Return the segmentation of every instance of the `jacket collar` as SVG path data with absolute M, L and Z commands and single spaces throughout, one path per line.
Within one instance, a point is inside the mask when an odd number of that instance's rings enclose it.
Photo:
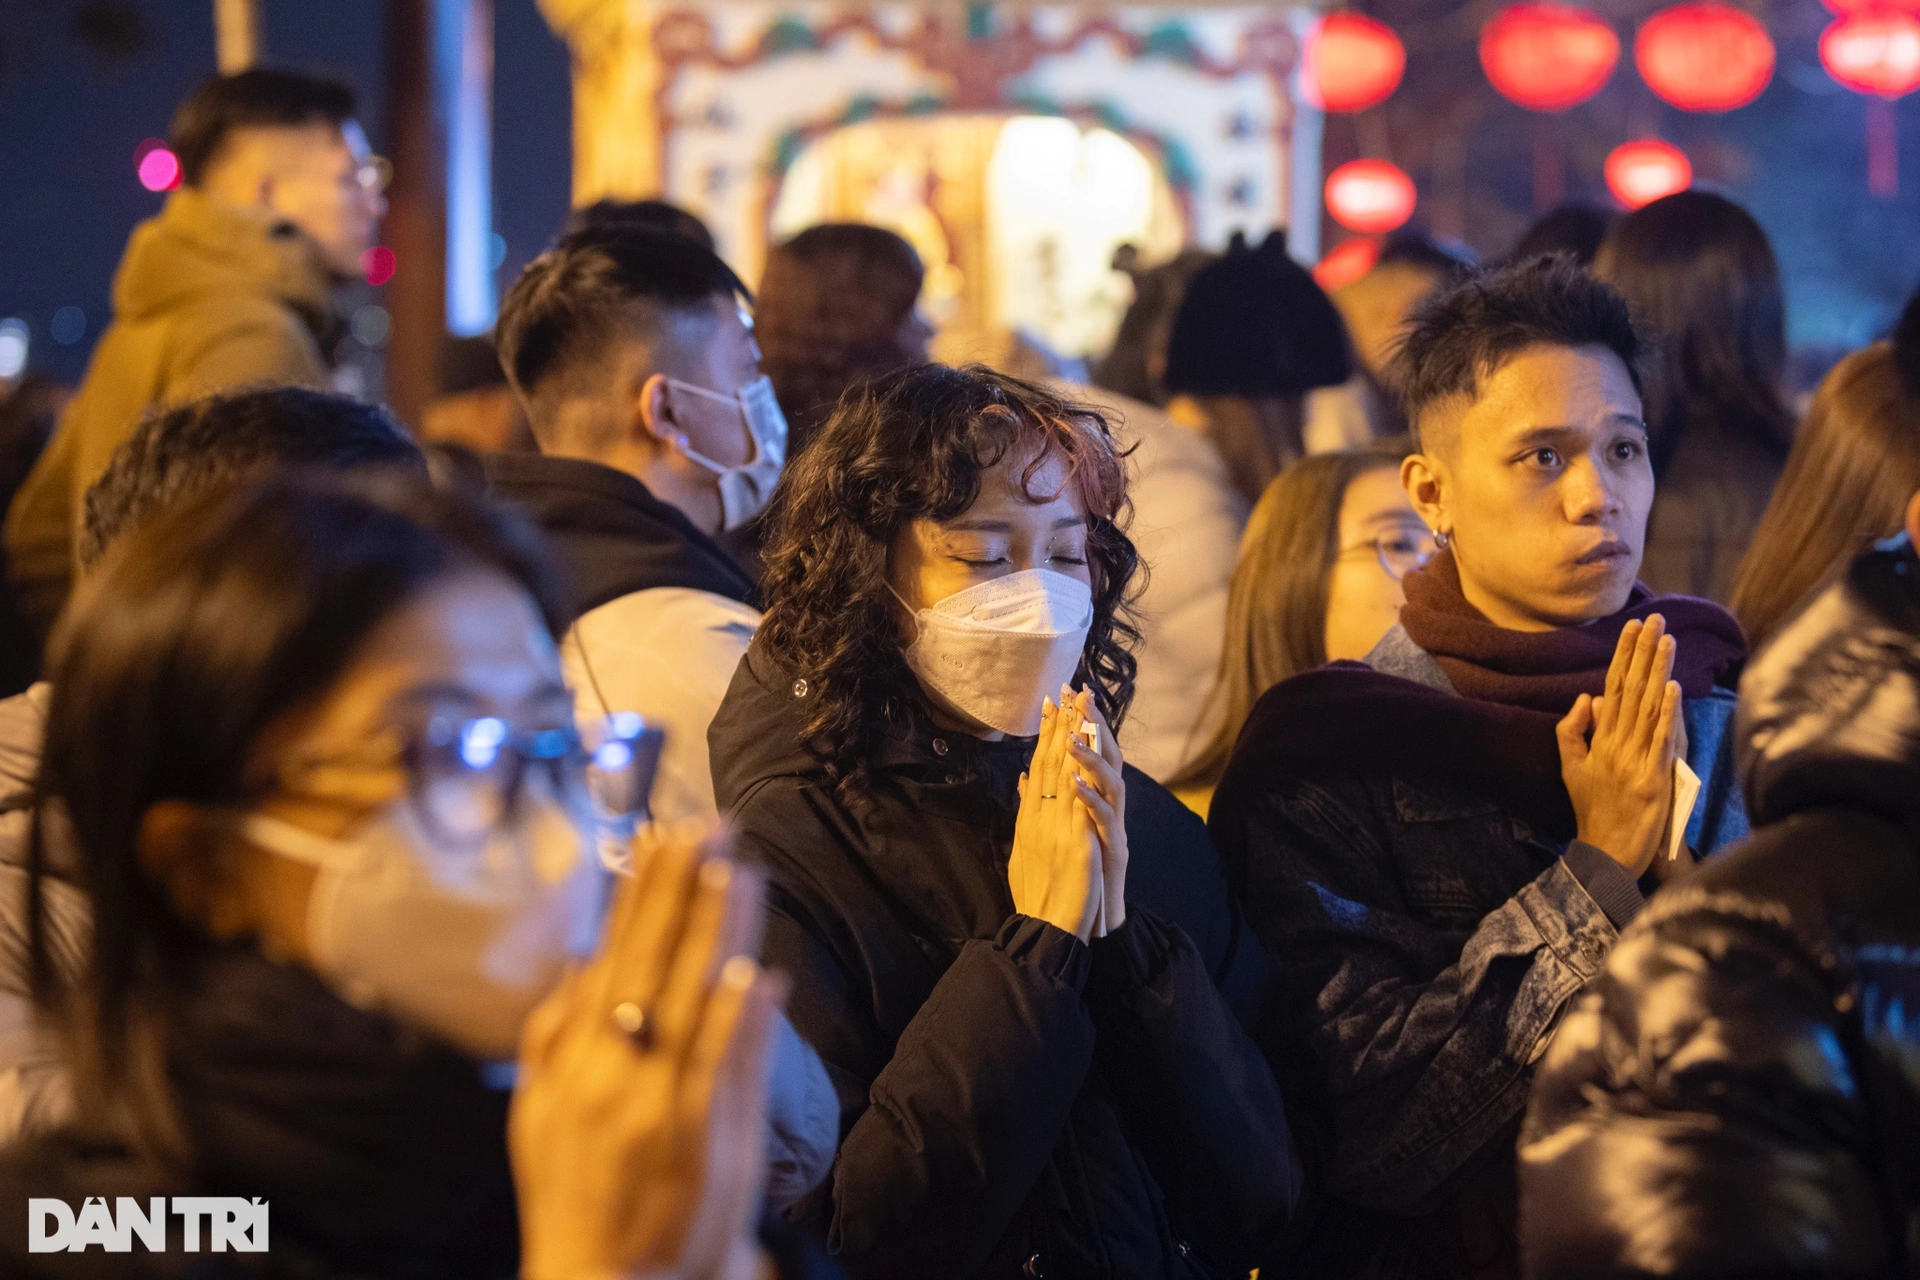
M 317 336 L 330 326 L 333 279 L 316 244 L 296 227 L 266 210 L 227 203 L 188 187 L 171 192 L 160 214 L 136 227 L 114 281 L 115 314 L 133 319 L 196 300 L 230 296 L 236 291 L 265 292 L 294 311 Z
M 660 587 L 681 587 L 705 591 L 758 608 L 759 598 L 755 583 L 715 540 L 692 524 L 678 509 L 654 496 L 640 480 L 626 473 L 591 461 L 531 453 L 498 453 L 483 459 L 490 491 L 523 507 L 547 536 L 574 587 L 577 616 L 633 592 Z
M 1860 555 L 1778 632 L 1748 666 L 1741 683 L 1735 737 L 1751 815 L 1756 822 L 1772 822 L 1798 811 L 1824 806 L 1873 809 L 1920 824 L 1920 559 L 1903 535 Z

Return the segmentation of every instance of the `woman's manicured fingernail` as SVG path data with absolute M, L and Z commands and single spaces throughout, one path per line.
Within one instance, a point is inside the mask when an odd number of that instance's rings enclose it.
M 1044 719 L 1051 717 L 1054 712 L 1054 704 L 1050 696 L 1043 699 L 1042 714 Z

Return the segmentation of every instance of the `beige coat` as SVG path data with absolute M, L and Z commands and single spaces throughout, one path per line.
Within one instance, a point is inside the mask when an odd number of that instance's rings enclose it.
M 173 192 L 160 214 L 135 228 L 113 283 L 114 320 L 100 338 L 79 391 L 67 407 L 47 448 L 12 503 L 4 527 L 8 574 L 28 615 L 45 631 L 71 588 L 74 540 L 84 513 L 84 494 L 146 410 L 254 382 L 325 388 L 329 374 L 316 336 L 327 321 L 330 280 L 316 247 L 296 229 L 263 211 L 219 202 L 189 188 Z

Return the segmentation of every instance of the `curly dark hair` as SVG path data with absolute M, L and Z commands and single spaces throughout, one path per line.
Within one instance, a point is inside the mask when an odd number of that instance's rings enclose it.
M 966 511 L 979 496 L 983 474 L 1010 455 L 1026 458 L 1022 487 L 1051 459 L 1059 459 L 1087 509 L 1094 617 L 1076 679 L 1088 685 L 1108 722 L 1118 728 L 1134 693 L 1137 632 L 1128 613 L 1140 568 L 1138 552 L 1120 525 L 1126 506 L 1124 460 L 1102 411 L 981 366 L 954 368 L 929 364 L 884 374 L 846 397 L 812 444 L 790 465 L 774 502 L 763 586 L 768 609 L 760 632 L 770 657 L 791 671 L 805 672 L 813 690 L 802 740 L 844 788 L 861 789 L 878 750 L 889 735 L 925 720 L 927 703 L 903 656 L 898 602 L 888 589 L 888 555 L 898 536 L 915 520 L 949 521 Z

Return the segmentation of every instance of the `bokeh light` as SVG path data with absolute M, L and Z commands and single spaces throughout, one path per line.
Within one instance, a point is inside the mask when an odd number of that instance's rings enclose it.
M 136 148 L 134 156 L 138 180 L 148 191 L 159 192 L 171 190 L 181 185 L 183 174 L 178 157 L 160 139 L 150 138 L 145 140 Z
M 26 366 L 30 343 L 30 331 L 25 321 L 17 317 L 11 317 L 0 321 L 0 380 L 12 381 L 20 377 Z
M 368 283 L 376 287 L 388 283 L 394 276 L 397 270 L 397 258 L 393 250 L 384 246 L 373 246 L 364 252 L 361 259 L 363 273 Z
M 1610 191 L 1620 203 L 1629 209 L 1637 209 L 1659 198 L 1687 189 L 1693 180 L 1690 159 L 1678 148 L 1658 138 L 1644 138 L 1624 143 L 1609 154 L 1604 164 L 1604 177 Z
M 1376 159 L 1360 159 L 1341 165 L 1328 176 L 1325 186 L 1325 201 L 1329 212 L 1344 228 L 1364 234 L 1382 234 L 1398 228 L 1411 218 L 1417 203 L 1417 192 L 1410 176 L 1390 162 Z
M 49 328 L 54 341 L 62 345 L 71 345 L 80 341 L 85 335 L 87 328 L 87 319 L 84 310 L 76 305 L 65 305 L 54 311 Z

